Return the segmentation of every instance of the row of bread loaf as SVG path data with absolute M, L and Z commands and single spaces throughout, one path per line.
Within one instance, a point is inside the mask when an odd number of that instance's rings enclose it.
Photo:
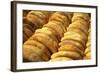
M 67 31 L 67 28 L 71 22 L 72 14 L 72 13 L 56 12 L 54 12 L 51 16 L 46 24 L 44 23 L 42 28 L 36 30 L 34 34 L 23 44 L 23 55 L 24 61 L 33 61 L 31 62 L 36 61 L 46 61 L 50 60 L 51 54 L 52 54 L 58 51 L 58 49 L 59 45 L 58 45 L 65 32 Z
M 32 35 L 35 31 L 36 29 L 40 28 L 49 21 L 48 20 L 48 19 L 51 13 L 46 11 L 24 11 L 23 16 L 23 41 L 24 43 L 27 39 L 28 41 L 28 38 L 32 36 Z
M 59 44 L 60 47 L 58 48 L 58 52 L 55 53 L 51 55 L 51 57 L 50 61 L 61 61 L 74 60 L 78 60 L 83 59 L 84 53 L 86 46 L 87 39 L 88 35 L 89 23 L 90 18 L 88 14 L 89 13 L 74 13 L 72 18 L 72 22 L 67 29 L 67 32 L 64 33 L 64 37 L 61 38 L 61 42 Z

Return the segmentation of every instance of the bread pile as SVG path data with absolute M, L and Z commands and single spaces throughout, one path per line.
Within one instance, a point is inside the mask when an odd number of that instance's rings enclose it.
M 88 41 L 87 40 L 86 48 L 84 54 L 84 59 L 88 59 L 86 60 L 91 59 L 91 32 L 89 28 L 89 30 Z
M 28 40 L 29 37 L 32 36 L 32 35 L 37 28 L 41 28 L 42 26 L 48 22 L 48 19 L 50 15 L 51 14 L 46 11 L 34 11 L 26 10 L 28 11 L 24 11 L 23 14 L 23 41 L 24 43 L 27 39 Z
M 51 60 L 49 61 L 61 61 L 74 60 L 78 60 L 83 59 L 84 53 L 86 46 L 87 39 L 88 35 L 89 23 L 90 18 L 88 14 L 89 13 L 74 13 L 72 18 L 72 22 L 67 29 L 67 31 L 68 32 L 64 33 L 64 37 L 61 38 L 61 42 L 59 44 L 60 47 L 59 47 L 57 52 L 51 55 Z M 86 55 L 87 57 L 87 54 Z
M 23 54 L 24 62 L 29 62 L 30 60 L 30 62 L 45 61 L 49 61 L 52 54 L 57 52 L 59 47 L 59 43 L 65 32 L 67 32 L 67 28 L 71 22 L 72 14 L 72 13 L 57 12 L 53 12 L 51 16 L 52 17 L 49 17 L 48 23 L 45 22 L 48 22 L 44 20 L 48 18 L 45 18 L 45 16 L 40 16 L 43 18 L 37 19 L 38 20 L 33 20 L 33 17 L 35 16 L 30 16 L 29 14 L 33 14 L 34 15 L 34 12 L 31 12 L 27 15 L 28 22 L 29 21 L 31 21 L 32 25 L 35 25 L 36 21 L 37 22 L 42 24 L 38 25 L 41 26 L 42 25 L 43 27 L 39 29 L 36 29 L 34 33 L 28 40 L 24 42 L 23 47 Z M 41 22 L 40 21 L 40 19 L 42 19 L 41 20 Z

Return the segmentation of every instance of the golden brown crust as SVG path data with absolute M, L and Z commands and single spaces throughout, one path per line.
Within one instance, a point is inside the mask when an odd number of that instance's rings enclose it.
M 40 11 L 30 11 L 27 15 L 27 19 L 29 15 L 30 17 L 31 15 L 34 19 L 35 17 L 35 21 L 40 22 L 40 25 L 44 25 L 46 22 L 47 24 L 46 20 L 46 16 Z
M 68 28 L 64 26 L 62 22 L 55 21 L 51 21 L 54 22 L 56 24 L 58 24 L 62 29 L 64 33 L 68 30 L 65 28 Z
M 50 29 L 46 27 L 41 28 L 43 29 L 37 29 L 35 33 L 42 33 L 46 35 L 52 39 L 56 42 L 58 43 L 58 40 L 57 39 L 52 32 L 51 30 L 50 32 Z
M 63 32 L 64 33 L 62 28 L 57 24 L 53 22 L 49 22 L 48 24 L 44 25 L 44 26 L 54 29 L 56 31 L 56 35 L 60 37 L 59 39 L 63 36 Z
M 84 39 L 85 43 L 87 40 L 87 34 L 83 34 L 85 33 L 80 29 L 78 29 L 73 27 L 67 30 L 69 31 L 73 31 L 80 34 Z
M 75 60 L 86 59 L 90 59 L 91 57 L 91 43 L 90 39 L 91 39 L 90 35 L 90 31 L 89 26 L 90 28 L 90 17 L 88 13 L 83 13 L 77 12 L 73 13 L 67 12 L 60 12 L 50 11 L 52 12 L 44 11 L 31 11 L 25 16 L 27 17 L 23 17 L 24 29 L 23 31 L 24 35 L 23 37 L 25 38 L 24 41 L 26 41 L 23 46 L 23 55 L 25 60 L 33 61 L 48 61 L 48 60 L 53 61 L 62 61 Z M 50 60 L 50 56 L 51 56 L 51 60 Z M 27 41 L 25 40 L 28 39 Z M 88 32 L 88 28 L 89 30 Z M 88 43 L 87 41 L 88 39 Z M 38 28 L 40 29 L 37 29 Z M 89 33 L 89 36 L 88 34 Z
M 63 46 L 62 46 L 57 50 L 60 51 L 73 51 L 79 53 L 82 57 L 83 55 L 84 54 L 82 50 L 81 50 L 75 46 L 71 44 L 67 44 Z
M 30 35 L 34 33 L 34 32 L 37 28 L 41 28 L 43 25 L 47 23 L 50 13 L 49 13 L 46 11 L 33 11 L 29 10 L 25 10 L 22 12 L 26 11 L 24 12 L 28 11 L 27 16 L 26 14 L 24 18 L 23 16 L 23 26 L 24 30 L 23 28 L 25 34 L 29 37 L 28 38 L 32 36 Z M 24 38 L 23 38 L 23 39 L 27 40 Z M 33 33 L 31 33 L 31 32 L 32 32 Z M 25 42 L 25 41 L 24 40 L 24 42 Z
M 55 53 L 51 56 L 51 60 L 52 59 L 59 57 L 68 57 L 75 60 L 78 59 L 82 59 L 82 56 L 76 52 L 70 51 L 60 51 Z
M 77 20 L 76 21 L 72 21 L 73 24 L 77 24 L 78 22 L 78 25 L 80 24 L 85 27 L 86 30 L 88 31 L 90 24 L 88 22 L 81 18 L 77 18 Z M 79 27 L 81 26 L 77 26 Z
M 58 58 L 54 58 L 50 60 L 50 62 L 61 61 L 68 61 L 73 59 L 66 57 L 56 57 Z
M 63 12 L 56 12 L 50 17 L 49 21 L 55 21 L 63 23 L 63 25 L 66 29 L 70 23 L 67 17 L 68 16 L 65 16 Z
M 64 40 L 66 41 L 62 41 L 58 44 L 61 46 L 68 44 L 71 44 L 83 51 L 85 50 L 83 49 L 85 49 L 83 45 L 82 45 L 78 42 L 74 40 Z
M 71 25 L 66 29 L 69 30 L 73 28 L 80 29 L 87 37 L 88 33 L 87 30 L 88 32 L 88 28 L 79 23 L 71 23 L 73 24 L 69 24 Z
M 63 39 L 62 37 L 61 41 L 68 40 L 74 40 L 80 43 L 85 47 L 85 42 L 83 37 L 78 33 L 71 31 L 66 33 L 65 32 Z
M 41 33 L 37 33 L 33 35 L 30 39 L 36 40 L 42 43 L 47 47 L 48 47 L 48 48 L 52 53 L 57 52 L 58 45 L 57 44 L 54 40 L 50 39 L 51 38 L 46 35 Z
M 28 59 L 30 61 L 42 61 L 42 59 L 36 51 L 34 51 L 34 48 L 28 45 L 24 45 L 23 48 L 23 55 L 24 59 Z
M 25 42 L 24 45 L 33 45 L 44 50 L 44 52 L 49 58 L 51 54 L 50 51 L 46 48 L 48 47 L 46 47 L 41 43 L 37 41 L 33 40 L 29 40 Z
M 39 48 L 33 45 L 25 45 L 23 46 L 24 50 L 27 49 L 32 49 L 26 52 L 28 52 L 32 51 L 31 54 L 35 52 L 37 55 L 38 53 L 38 57 L 39 56 L 44 60 L 46 61 L 49 60 L 49 57 L 45 54 L 44 49 Z
M 73 21 L 77 20 L 75 19 L 77 18 L 81 18 L 87 21 L 90 19 L 88 13 L 81 13 L 78 12 L 74 13 L 72 20 Z

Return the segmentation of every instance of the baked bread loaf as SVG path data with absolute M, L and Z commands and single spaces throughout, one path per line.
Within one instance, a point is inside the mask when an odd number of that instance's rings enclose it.
M 50 29 L 55 35 L 58 40 L 59 42 L 62 36 L 63 37 L 64 34 L 67 30 L 67 28 L 71 22 L 70 21 L 72 20 L 70 20 L 72 17 L 72 13 L 56 12 L 53 14 L 52 15 L 49 19 L 49 20 L 48 24 L 44 25 L 44 27 L 46 27 Z
M 61 61 L 65 60 L 63 61 L 72 60 L 78 60 L 83 59 L 84 53 L 86 46 L 87 38 L 88 36 L 89 22 L 90 17 L 89 17 L 88 13 L 73 13 L 72 22 L 67 29 L 67 32 L 64 33 L 64 37 L 62 37 L 61 42 L 59 44 L 60 48 L 58 48 L 58 52 L 55 53 L 51 55 L 51 60 L 49 61 Z
M 43 11 L 30 11 L 26 12 L 26 15 L 24 15 L 23 22 L 23 39 L 24 37 L 23 43 L 24 41 L 23 48 L 23 61 L 26 62 L 31 62 L 48 61 L 63 61 L 76 60 L 91 59 L 91 34 L 90 23 L 91 25 L 90 17 L 91 19 L 90 14 L 86 13 L 77 12 L 71 13 L 73 12 L 59 12 L 51 11 L 53 12 Z
M 71 19 L 71 17 L 69 14 L 67 17 L 67 13 L 61 12 L 54 12 L 49 19 L 48 23 L 45 24 L 45 21 L 42 28 L 35 30 L 34 34 L 32 34 L 32 35 L 23 45 L 23 57 L 26 62 L 26 60 L 29 61 L 33 61 L 31 62 L 38 61 L 49 61 L 50 59 L 51 54 L 52 54 L 58 51 L 59 44 L 60 40 L 63 36 L 63 35 L 67 30 L 67 28 L 70 23 L 69 21 L 72 21 L 68 19 Z M 29 14 L 34 14 L 34 12 L 30 12 Z M 30 16 L 31 15 L 27 16 L 30 20 Z M 43 16 L 41 16 L 40 20 L 42 18 L 46 16 L 41 17 Z M 34 17 L 33 15 L 32 18 Z M 42 22 L 43 24 L 43 21 Z
M 23 36 L 24 34 L 23 38 L 23 42 L 25 42 L 31 35 L 32 37 L 32 35 L 37 28 L 41 28 L 43 25 L 47 23 L 50 15 L 50 12 L 44 11 L 28 11 L 26 12 L 25 10 L 24 14 L 23 23 Z M 26 15 L 26 13 L 27 13 L 27 14 Z

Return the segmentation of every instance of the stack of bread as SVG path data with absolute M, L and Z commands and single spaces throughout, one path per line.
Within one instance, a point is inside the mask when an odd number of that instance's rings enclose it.
M 33 32 L 38 28 L 40 28 L 45 24 L 49 21 L 48 20 L 50 13 L 46 11 L 31 11 L 27 10 L 29 11 L 24 11 L 23 14 L 23 42 L 25 42 L 31 35 L 32 37 Z
M 60 41 L 64 34 L 67 30 L 68 25 L 71 23 L 72 13 L 56 12 L 54 12 L 49 19 L 48 23 L 46 25 L 44 21 L 44 24 L 42 20 L 43 26 L 41 29 L 37 29 L 33 35 L 23 44 L 23 54 L 24 62 L 31 61 L 31 62 L 40 61 L 46 61 L 50 60 L 51 55 L 56 52 L 58 51 L 58 49 L 59 45 L 58 45 Z M 33 19 L 32 21 L 34 22 Z M 43 21 L 43 18 L 42 19 Z
M 49 22 L 45 25 L 43 26 L 49 28 L 53 33 L 57 39 L 59 41 L 60 41 L 64 34 L 67 30 L 67 28 L 71 22 L 71 19 L 73 14 L 71 13 L 58 12 L 54 12 L 56 13 L 53 13 L 51 17 L 49 18 Z
M 72 22 L 67 29 L 67 31 L 68 32 L 64 33 L 64 37 L 62 37 L 61 42 L 59 44 L 60 47 L 58 48 L 58 52 L 55 53 L 51 55 L 51 60 L 49 61 L 61 61 L 74 60 L 78 60 L 83 59 L 84 53 L 85 47 L 86 49 L 86 44 L 88 35 L 89 23 L 90 18 L 88 14 L 89 13 L 73 13 Z
M 87 40 L 86 48 L 84 54 L 84 59 L 88 59 L 86 60 L 91 59 L 91 31 L 90 30 L 92 29 L 89 29 L 88 42 Z

